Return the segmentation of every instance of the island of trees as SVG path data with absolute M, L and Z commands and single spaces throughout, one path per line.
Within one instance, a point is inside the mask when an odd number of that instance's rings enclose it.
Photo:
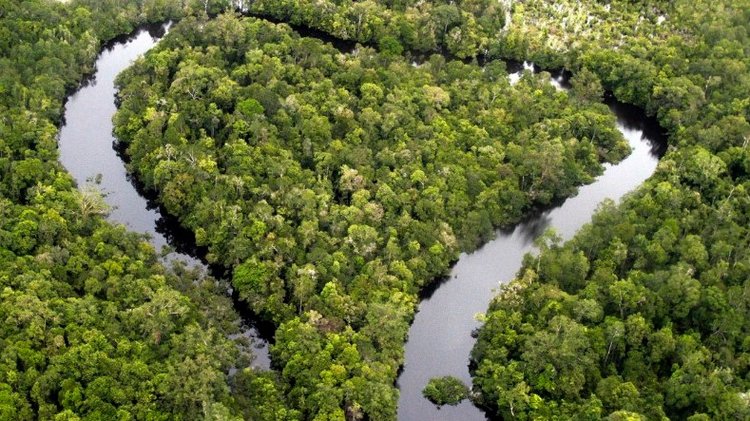
M 566 197 L 629 152 L 607 108 L 600 103 L 604 89 L 658 117 L 673 145 L 653 178 L 619 205 L 607 203 L 573 241 L 561 245 L 551 233 L 540 239 L 541 255 L 528 257 L 523 271 L 495 298 L 473 353 L 477 402 L 503 418 L 723 419 L 748 417 L 747 273 L 748 267 L 747 144 L 750 139 L 749 1 L 501 2 L 486 0 L 441 1 L 184 1 L 0 0 L 0 340 L 0 419 L 395 419 L 396 407 L 395 375 L 403 360 L 403 344 L 421 289 L 443 274 L 458 255 L 490 239 L 495 228 L 513 224 L 530 211 Z M 144 23 L 180 19 L 166 39 L 118 78 L 120 107 L 114 129 L 130 161 L 130 169 L 208 250 L 208 259 L 231 270 L 231 284 L 256 314 L 277 326 L 271 351 L 275 370 L 262 374 L 246 368 L 229 377 L 229 367 L 247 367 L 249 356 L 229 338 L 238 320 L 221 282 L 178 266 L 166 269 L 146 240 L 106 221 L 106 209 L 96 192 L 78 189 L 57 161 L 55 138 L 64 98 L 91 69 L 101 44 Z M 546 67 L 567 67 L 575 72 L 571 94 L 556 91 L 543 75 L 527 75 L 511 87 L 501 58 L 532 59 Z M 358 44 L 354 51 L 343 51 L 262 17 L 314 29 Z M 235 6 L 256 17 L 235 15 Z
M 511 88 L 502 61 L 481 67 L 435 55 L 417 67 L 400 55 L 386 54 L 361 46 L 352 53 L 343 53 L 318 40 L 297 35 L 287 26 L 226 14 L 210 20 L 185 19 L 151 52 L 120 76 L 120 108 L 115 118 L 116 133 L 130 159 L 130 168 L 195 235 L 198 243 L 209 247 L 209 259 L 233 269 L 233 285 L 256 313 L 278 325 L 271 352 L 293 406 L 307 417 L 332 417 L 359 411 L 376 419 L 394 418 L 396 404 L 395 375 L 403 361 L 402 348 L 420 288 L 444 273 L 461 252 L 492 236 L 493 228 L 515 222 L 528 210 L 566 196 L 601 171 L 600 161 L 620 159 L 628 150 L 606 105 L 556 92 L 545 75 L 530 76 Z

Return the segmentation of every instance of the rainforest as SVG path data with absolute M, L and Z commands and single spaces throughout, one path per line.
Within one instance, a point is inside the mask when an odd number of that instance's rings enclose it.
M 750 150 L 750 1 L 691 1 L 289 0 L 0 0 L 0 420 L 179 420 L 612 419 L 746 419 L 750 417 Z M 477 324 L 421 323 L 420 316 L 460 318 L 451 305 L 427 306 L 446 298 L 465 311 L 478 307 Z M 460 373 L 442 362 L 444 338 L 455 338 L 466 350 L 455 355 Z M 556 232 L 556 208 L 582 219 L 571 232 Z M 457 278 L 467 264 L 489 280 L 490 289 Z M 87 98 L 86 88 L 107 84 L 104 96 Z M 117 199 L 116 184 L 133 191 L 134 199 Z M 502 238 L 520 231 L 523 239 L 501 248 Z M 142 230 L 131 208 L 151 214 Z M 618 194 L 604 180 L 620 180 L 626 189 Z M 653 161 L 636 158 L 645 144 Z M 126 58 L 137 39 L 146 43 Z M 408 352 L 422 336 L 418 355 Z M 107 168 L 90 172 L 87 161 Z M 120 67 L 108 69 L 107 53 Z M 601 198 L 586 188 L 605 189 Z

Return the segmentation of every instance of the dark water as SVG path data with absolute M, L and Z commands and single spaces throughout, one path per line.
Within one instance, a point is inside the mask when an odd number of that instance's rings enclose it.
M 244 7 L 238 7 L 236 11 L 246 17 L 263 20 L 276 24 L 281 24 L 289 26 L 292 30 L 296 32 L 302 37 L 315 38 L 325 43 L 330 45 L 342 53 L 347 54 L 353 53 L 357 50 L 357 46 L 361 44 L 356 41 L 342 39 L 333 36 L 323 31 L 310 27 L 299 25 L 284 21 L 267 14 L 262 14 L 250 12 Z
M 580 188 L 579 194 L 556 208 L 542 213 L 508 232 L 498 232 L 496 239 L 471 254 L 462 254 L 446 281 L 432 291 L 421 302 L 406 345 L 406 363 L 397 383 L 400 389 L 399 420 L 484 420 L 486 415 L 467 401 L 456 407 L 446 406 L 439 410 L 420 395 L 429 377 L 453 374 L 471 385 L 468 369 L 469 354 L 475 342 L 470 333 L 480 326 L 473 316 L 485 312 L 497 286 L 512 279 L 519 269 L 524 254 L 533 251 L 532 240 L 551 225 L 565 239 L 570 239 L 582 225 L 588 222 L 599 203 L 606 198 L 617 200 L 651 175 L 665 147 L 664 139 L 657 124 L 636 108 L 617 103 L 611 96 L 605 100 L 618 118 L 618 127 L 634 149 L 632 154 L 618 165 L 606 165 L 605 173 L 592 184 Z M 200 258 L 206 251 L 196 246 L 192 233 L 181 228 L 178 221 L 161 210 L 150 193 L 128 176 L 122 158 L 115 150 L 111 119 L 116 110 L 114 100 L 114 77 L 152 47 L 167 32 L 169 24 L 142 28 L 133 35 L 117 39 L 107 45 L 97 60 L 95 74 L 67 101 L 64 124 L 59 135 L 60 160 L 82 186 L 88 179 L 101 175 L 100 189 L 107 193 L 106 200 L 113 208 L 110 218 L 134 231 L 148 234 L 157 251 L 167 245 L 174 250 L 166 256 L 166 260 L 180 260 L 217 276 L 223 276 L 222 270 L 208 267 Z M 266 342 L 258 337 L 270 337 L 273 327 L 258 328 L 248 319 L 242 334 L 254 338 L 257 345 L 255 365 L 266 369 L 270 365 Z M 337 40 L 316 31 L 294 27 L 303 35 L 316 37 L 330 42 L 341 51 L 352 52 L 356 44 Z M 531 63 L 512 63 L 508 64 L 511 82 L 517 81 L 523 70 L 538 71 Z M 559 89 L 567 89 L 566 75 L 558 71 L 551 81 Z M 235 298 L 235 306 L 242 314 L 244 306 Z
M 114 78 L 136 59 L 154 46 L 168 31 L 170 24 L 143 27 L 131 35 L 118 38 L 105 45 L 96 62 L 96 72 L 83 83 L 81 88 L 69 97 L 65 107 L 64 122 L 59 134 L 60 161 L 82 187 L 89 179 L 100 178 L 99 188 L 106 195 L 105 200 L 112 208 L 109 219 L 114 222 L 123 224 L 133 231 L 148 234 L 154 247 L 158 251 L 167 246 L 174 250 L 164 257 L 167 262 L 177 260 L 199 268 L 204 272 L 218 276 L 223 275 L 219 269 L 209 267 L 200 259 L 206 252 L 195 245 L 193 234 L 181 227 L 177 220 L 162 211 L 151 196 L 127 174 L 124 163 L 114 146 L 112 116 L 116 112 Z M 254 340 L 254 366 L 267 369 L 270 365 L 266 341 L 261 337 L 267 337 L 265 332 L 261 336 L 252 319 L 245 319 L 241 334 Z M 242 307 L 234 296 L 237 309 L 242 311 Z
M 486 312 L 497 285 L 511 281 L 520 268 L 523 257 L 526 253 L 534 251 L 532 241 L 549 227 L 553 227 L 564 240 L 570 239 L 591 217 L 599 204 L 607 198 L 617 200 L 644 182 L 653 172 L 666 147 L 665 139 L 657 123 L 645 116 L 640 109 L 616 102 L 609 94 L 604 100 L 617 117 L 617 126 L 632 147 L 632 153 L 617 165 L 605 164 L 605 171 L 594 183 L 581 187 L 578 194 L 560 205 L 516 226 L 512 231 L 497 233 L 496 238 L 471 254 L 462 254 L 446 280 L 420 302 L 418 312 L 410 329 L 405 351 L 405 365 L 397 382 L 400 392 L 398 419 L 402 421 L 445 420 L 486 420 L 486 414 L 467 400 L 456 406 L 444 406 L 439 409 L 423 397 L 421 391 L 431 377 L 453 375 L 472 385 L 468 367 L 470 352 L 476 341 L 470 334 L 480 326 L 474 316 Z M 539 71 L 532 63 L 512 63 L 507 67 L 516 73 L 510 75 L 511 83 L 516 82 L 524 70 Z M 566 75 L 561 72 L 555 72 L 550 82 L 562 91 L 568 87 Z

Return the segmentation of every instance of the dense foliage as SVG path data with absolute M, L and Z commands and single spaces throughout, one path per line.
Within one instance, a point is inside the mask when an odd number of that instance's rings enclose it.
M 568 195 L 600 171 L 600 161 L 619 159 L 626 150 L 605 108 L 595 105 L 603 86 L 660 118 L 675 148 L 664 159 L 655 177 L 618 207 L 609 203 L 569 245 L 549 241 L 493 303 L 473 354 L 481 403 L 506 418 L 748 418 L 748 202 L 749 81 L 748 1 L 548 1 L 432 0 L 76 1 L 70 2 L 0 0 L 0 319 L 0 418 L 169 418 L 328 419 L 394 419 L 396 395 L 392 381 L 403 358 L 401 348 L 420 288 L 442 273 L 459 252 L 480 244 L 495 226 L 512 224 L 527 211 Z M 344 55 L 317 41 L 297 36 L 286 27 L 223 16 L 211 22 L 189 18 L 157 49 L 121 79 L 123 108 L 117 118 L 118 135 L 127 144 L 134 170 L 210 251 L 210 259 L 233 269 L 235 287 L 257 312 L 279 324 L 272 353 L 282 379 L 242 369 L 229 389 L 227 369 L 244 363 L 227 335 L 236 319 L 215 282 L 181 269 L 165 270 L 147 242 L 105 222 L 106 208 L 94 189 L 77 190 L 57 162 L 55 138 L 63 97 L 89 71 L 102 41 L 130 31 L 138 23 L 220 11 L 234 6 L 372 46 Z M 574 69 L 578 75 L 572 97 L 553 91 L 542 77 L 527 76 L 517 87 L 509 87 L 502 64 L 490 63 L 484 69 L 435 56 L 415 68 L 401 53 L 442 52 L 454 57 L 511 57 Z
M 434 378 L 430 379 L 428 383 L 423 390 L 423 395 L 429 400 L 437 405 L 456 405 L 465 399 L 469 396 L 469 388 L 458 378 L 451 376 L 443 376 L 445 377 Z
M 364 413 L 377 420 L 395 417 L 396 392 L 392 385 L 403 354 L 402 347 L 420 288 L 444 272 L 460 251 L 473 247 L 493 233 L 492 228 L 517 221 L 527 210 L 566 196 L 601 171 L 600 161 L 620 159 L 628 149 L 605 105 L 567 97 L 548 84 L 546 76 L 529 77 L 511 88 L 501 61 L 482 68 L 435 56 L 418 67 L 401 58 L 362 47 L 347 55 L 315 39 L 301 37 L 284 25 L 225 15 L 209 21 L 183 20 L 157 47 L 119 77 L 121 106 L 115 118 L 117 136 L 125 144 L 135 173 L 210 251 L 209 258 L 234 269 L 233 285 L 254 310 L 278 324 L 272 355 L 288 384 L 290 401 L 309 418 Z
M 194 419 L 206 416 L 226 418 L 235 407 L 226 374 L 230 367 L 245 365 L 237 345 L 226 337 L 237 329 L 237 317 L 224 293 L 225 287 L 182 268 L 165 269 L 145 239 L 105 222 L 106 206 L 97 190 L 88 187 L 78 191 L 57 160 L 56 130 L 66 92 L 75 87 L 91 67 L 102 40 L 130 31 L 149 16 L 135 4 L 152 2 L 95 1 L 66 4 L 50 1 L 4 1 L 0 1 L 0 322 L 0 420 L 59 419 Z M 240 379 L 254 379 L 253 373 L 244 373 Z
M 328 0 L 254 0 L 245 6 L 247 11 L 317 28 L 341 38 L 380 46 L 383 51 L 444 52 L 460 58 L 481 56 L 532 60 L 545 68 L 565 67 L 576 70 L 587 67 L 595 72 L 619 100 L 641 106 L 651 114 L 657 114 L 664 127 L 672 131 L 694 124 L 705 105 L 729 106 L 747 86 L 747 70 L 742 62 L 747 45 L 747 2 L 672 1 L 564 1 L 529 0 L 521 2 L 480 0 L 449 1 L 383 0 L 350 1 Z M 712 122 L 727 115 L 723 110 L 709 109 Z M 734 102 L 734 113 L 748 106 Z
M 505 418 L 646 419 L 747 419 L 750 364 L 748 301 L 750 257 L 748 209 L 750 110 L 747 94 L 750 90 L 750 41 L 746 27 L 750 17 L 750 1 L 687 2 L 677 1 L 654 6 L 655 2 L 639 2 L 634 5 L 612 5 L 612 19 L 602 13 L 599 26 L 580 33 L 569 60 L 587 65 L 621 98 L 653 111 L 672 134 L 671 142 L 677 146 L 663 159 L 653 178 L 618 207 L 608 202 L 572 242 L 560 246 L 548 235 L 539 257 L 528 257 L 518 279 L 503 289 L 490 308 L 472 356 L 477 362 L 475 385 L 482 394 L 481 402 Z M 518 29 L 541 17 L 552 26 L 575 14 L 568 8 L 553 13 L 540 2 L 526 2 L 524 17 L 518 16 Z M 648 38 L 632 35 L 621 40 L 615 34 L 635 20 L 656 25 Z M 542 35 L 526 33 L 550 54 L 555 43 Z M 581 2 L 583 12 L 604 7 L 593 2 Z
M 505 23 L 507 7 L 501 2 L 494 0 L 463 0 L 459 2 L 448 0 L 373 0 L 358 1 L 314 0 L 254 0 L 247 3 L 244 9 L 253 14 L 268 16 L 294 24 L 316 28 L 341 39 L 376 45 L 387 54 L 399 54 L 405 50 L 414 53 L 441 51 L 460 58 L 474 57 L 479 53 L 484 52 L 496 41 Z

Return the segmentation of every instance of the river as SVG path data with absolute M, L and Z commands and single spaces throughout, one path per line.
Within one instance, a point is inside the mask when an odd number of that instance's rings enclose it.
M 115 148 L 112 117 L 116 111 L 114 78 L 137 58 L 153 47 L 167 33 L 171 23 L 160 25 L 146 25 L 130 35 L 117 38 L 107 43 L 97 58 L 95 73 L 85 79 L 80 88 L 66 100 L 64 118 L 58 141 L 61 162 L 76 180 L 79 186 L 83 186 L 91 180 L 99 179 L 97 186 L 105 195 L 105 201 L 112 209 L 108 219 L 113 222 L 123 224 L 130 230 L 148 235 L 158 253 L 165 245 L 174 249 L 162 259 L 166 265 L 175 260 L 185 262 L 188 266 L 200 268 L 205 273 L 220 277 L 225 275 L 218 268 L 209 267 L 202 259 L 206 252 L 195 245 L 193 234 L 182 228 L 176 219 L 164 213 L 151 195 L 127 173 L 124 161 Z M 263 369 L 270 367 L 266 334 L 261 335 L 254 318 L 245 316 L 240 334 L 253 340 L 254 366 Z M 242 315 L 242 307 L 235 297 L 235 304 Z
M 554 209 L 542 212 L 508 231 L 499 231 L 494 239 L 471 254 L 462 254 L 446 279 L 426 292 L 420 304 L 406 344 L 405 365 L 397 383 L 400 390 L 399 420 L 484 420 L 484 413 L 468 401 L 454 407 L 446 406 L 439 409 L 422 397 L 421 391 L 431 376 L 453 375 L 471 384 L 468 368 L 469 354 L 475 342 L 472 332 L 480 326 L 474 315 L 485 312 L 497 286 L 512 279 L 519 269 L 525 253 L 533 251 L 532 241 L 548 227 L 553 227 L 566 240 L 588 222 L 599 204 L 606 198 L 617 200 L 643 182 L 652 174 L 665 147 L 664 137 L 655 121 L 644 116 L 643 112 L 607 97 L 606 102 L 617 117 L 617 126 L 631 145 L 633 152 L 617 165 L 605 164 L 606 170 L 594 183 L 581 187 L 578 194 Z M 165 263 L 178 259 L 217 276 L 225 276 L 202 261 L 205 251 L 195 245 L 193 234 L 180 227 L 178 221 L 163 212 L 152 195 L 128 175 L 121 155 L 116 152 L 111 119 L 116 110 L 114 80 L 116 75 L 156 44 L 169 28 L 169 24 L 143 27 L 129 36 L 119 38 L 107 44 L 96 61 L 96 70 L 66 102 L 64 120 L 59 136 L 60 161 L 81 186 L 96 178 L 108 204 L 113 207 L 109 220 L 123 224 L 133 231 L 147 234 L 156 250 L 168 245 L 174 250 L 165 256 Z M 253 339 L 256 344 L 254 366 L 266 369 L 270 366 L 266 340 L 268 333 L 261 334 L 252 318 L 245 318 L 242 334 Z M 563 90 L 567 80 L 560 74 L 550 81 Z M 526 63 L 515 68 L 531 70 L 533 66 Z M 511 82 L 518 81 L 519 72 L 510 75 Z M 241 304 L 235 298 L 235 303 L 243 314 Z
M 422 390 L 430 378 L 452 374 L 470 385 L 469 356 L 476 340 L 471 333 L 481 326 L 474 316 L 486 311 L 497 287 L 512 280 L 520 268 L 524 254 L 534 251 L 533 240 L 551 226 L 565 240 L 570 239 L 591 217 L 600 203 L 607 198 L 616 200 L 643 183 L 654 171 L 666 148 L 666 140 L 655 120 L 645 116 L 642 110 L 616 101 L 611 95 L 607 95 L 605 101 L 617 118 L 617 127 L 630 144 L 633 152 L 617 165 L 605 164 L 605 172 L 591 184 L 580 187 L 577 195 L 566 200 L 560 206 L 540 213 L 519 224 L 512 230 L 498 231 L 495 238 L 474 252 L 462 254 L 444 281 L 429 289 L 420 302 L 405 348 L 405 364 L 397 382 L 400 392 L 398 419 L 402 421 L 456 421 L 486 420 L 486 414 L 467 400 L 456 406 L 444 406 L 439 409 L 422 396 Z M 509 76 L 511 83 L 517 83 L 523 71 L 539 71 L 530 63 L 513 63 L 507 67 L 516 71 Z M 567 78 L 559 71 L 550 81 L 560 90 L 567 89 Z

